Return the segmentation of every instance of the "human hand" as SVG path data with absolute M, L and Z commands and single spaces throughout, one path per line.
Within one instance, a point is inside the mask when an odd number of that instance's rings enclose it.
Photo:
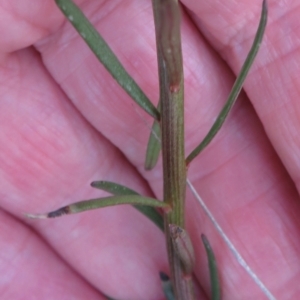
M 1 224 L 0 241 L 2 258 L 0 262 L 1 273 L 6 275 L 0 286 L 1 299 L 104 299 L 101 291 L 117 299 L 163 299 L 158 273 L 161 269 L 167 272 L 167 260 L 163 235 L 157 228 L 131 207 L 123 206 L 103 209 L 52 220 L 34 221 L 24 219 L 23 212 L 45 212 L 79 200 L 100 197 L 103 193 L 88 186 L 90 182 L 96 180 L 109 180 L 128 186 L 146 195 L 162 196 L 161 162 L 151 173 L 144 171 L 143 164 L 151 119 L 136 106 L 99 63 L 75 31 L 58 10 L 53 1 L 15 0 L 1 2 L 1 101 L 0 118 Z M 299 147 L 297 111 L 299 67 L 297 2 L 282 5 L 277 1 L 269 1 L 269 22 L 262 46 L 244 87 L 247 96 L 243 94 L 222 129 L 211 144 L 190 166 L 188 176 L 238 250 L 265 284 L 279 300 L 298 296 L 299 246 L 299 195 L 294 185 L 298 188 L 299 166 L 297 154 Z M 234 80 L 251 45 L 258 23 L 261 3 L 226 1 L 226 8 L 217 1 L 195 1 L 187 0 L 183 3 L 193 14 L 193 22 L 187 11 L 183 13 L 182 35 L 186 85 L 185 89 L 186 147 L 188 154 L 207 132 L 227 97 Z M 90 1 L 81 1 L 83 10 L 95 25 L 129 72 L 154 103 L 158 98 L 157 67 L 151 5 L 150 1 Z M 205 293 L 209 294 L 209 281 L 206 258 L 200 238 L 202 231 L 209 238 L 216 255 L 220 271 L 223 299 L 263 299 L 261 292 L 237 263 L 188 190 L 187 197 L 187 227 L 192 237 L 197 257 L 195 275 Z

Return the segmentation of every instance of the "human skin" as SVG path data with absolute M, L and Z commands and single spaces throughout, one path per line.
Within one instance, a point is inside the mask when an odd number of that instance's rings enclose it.
M 27 220 L 23 213 L 42 213 L 79 200 L 101 197 L 104 193 L 89 186 L 94 180 L 109 180 L 125 185 L 143 194 L 162 198 L 161 160 L 152 172 L 143 169 L 147 141 L 152 121 L 115 82 L 91 52 L 51 0 L 0 0 L 0 208 L 0 299 L 105 299 L 102 293 L 121 300 L 164 300 L 157 272 L 168 271 L 164 236 L 152 223 L 131 207 L 123 206 L 102 209 L 50 220 Z M 299 104 L 300 88 L 300 1 L 268 1 L 269 17 L 266 33 L 259 53 L 244 86 L 244 91 L 223 127 L 209 147 L 191 163 L 188 176 L 230 239 L 257 275 L 277 299 L 298 299 L 300 294 L 300 212 L 299 185 L 300 171 Z M 185 0 L 182 21 L 182 36 L 185 73 L 185 111 L 186 155 L 196 146 L 207 132 L 221 108 L 251 45 L 258 24 L 261 6 L 260 1 L 223 1 Z M 154 28 L 150 1 L 130 0 L 87 0 L 78 2 L 129 72 L 154 103 L 158 100 L 158 83 Z M 220 272 L 223 299 L 265 299 L 262 293 L 236 261 L 188 189 L 187 194 L 187 228 L 192 238 L 196 254 L 195 277 L 199 284 L 199 299 L 209 299 L 209 279 L 206 256 L 200 238 L 201 232 L 206 234 L 215 252 Z

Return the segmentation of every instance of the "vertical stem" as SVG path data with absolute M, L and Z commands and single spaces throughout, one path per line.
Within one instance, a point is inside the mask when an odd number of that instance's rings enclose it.
M 170 212 L 166 213 L 165 220 L 165 230 L 171 274 L 171 278 L 173 283 L 175 296 L 177 300 L 193 299 L 190 290 L 190 285 L 186 280 L 178 257 L 175 252 L 170 235 L 169 224 L 174 224 L 184 229 L 184 205 L 186 182 L 186 169 L 184 151 L 184 121 L 183 114 L 184 110 L 183 95 L 183 72 L 180 31 L 180 11 L 178 0 L 152 0 L 154 13 L 158 59 L 161 108 L 161 125 L 164 187 L 164 201 L 168 203 L 172 208 Z

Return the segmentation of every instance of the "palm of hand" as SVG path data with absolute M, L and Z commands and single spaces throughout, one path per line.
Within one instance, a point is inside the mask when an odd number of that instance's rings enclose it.
M 0 286 L 1 299 L 32 299 L 35 294 L 40 299 L 72 299 L 102 299 L 100 290 L 118 299 L 163 299 L 158 276 L 158 270 L 168 270 L 163 236 L 156 227 L 130 207 L 114 207 L 53 220 L 30 222 L 21 217 L 23 212 L 44 212 L 78 200 L 101 196 L 101 192 L 88 187 L 91 181 L 99 179 L 109 180 L 126 185 L 142 193 L 162 198 L 162 175 L 157 171 L 147 173 L 143 169 L 144 156 L 149 130 L 150 118 L 139 112 L 96 59 L 50 0 L 43 1 L 22 1 L 23 7 L 15 1 L 2 4 L 0 25 L 2 29 L 0 137 L 1 202 L 0 235 L 1 255 L 0 268 L 6 279 Z M 299 54 L 297 42 L 297 4 L 281 7 L 274 1 L 269 1 L 270 17 L 264 44 L 244 87 L 248 97 L 243 95 L 224 127 L 209 147 L 190 167 L 189 177 L 225 231 L 262 280 L 279 299 L 296 297 L 299 293 L 298 283 L 299 241 L 299 196 L 296 189 L 300 172 L 297 154 L 299 147 L 297 100 L 299 80 Z M 194 14 L 194 19 L 183 13 L 183 51 L 185 59 L 186 94 L 186 147 L 188 153 L 207 131 L 225 99 L 233 82 L 232 70 L 237 72 L 249 48 L 257 23 L 259 9 L 248 4 L 235 5 L 234 1 L 227 3 L 229 10 L 223 11 L 217 0 L 212 2 L 187 0 L 183 2 Z M 83 7 L 127 69 L 135 78 L 150 99 L 158 99 L 155 50 L 150 2 L 130 1 L 84 1 Z M 187 196 L 187 226 L 194 241 L 197 256 L 196 275 L 205 292 L 210 290 L 205 256 L 200 240 L 201 231 L 208 236 L 216 253 L 221 273 L 224 299 L 235 299 L 237 287 L 243 284 L 243 291 L 238 291 L 239 299 L 261 299 L 261 293 L 235 261 L 188 191 Z M 283 26 L 291 39 L 286 42 L 286 36 L 278 29 Z M 199 29 L 204 33 L 208 42 L 204 41 Z M 224 57 L 229 67 L 218 57 Z

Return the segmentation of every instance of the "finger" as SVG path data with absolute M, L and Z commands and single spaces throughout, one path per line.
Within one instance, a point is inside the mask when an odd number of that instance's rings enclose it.
M 0 185 L 1 195 L 1 206 L 19 218 L 26 212 L 45 212 L 78 200 L 98 197 L 105 194 L 90 187 L 90 182 L 99 179 L 111 180 L 126 185 L 143 194 L 151 194 L 147 185 L 118 151 L 89 125 L 69 102 L 45 70 L 37 53 L 31 48 L 10 55 L 1 69 L 1 92 L 2 96 L 0 114 L 1 125 L 0 142 L 1 181 Z M 158 228 L 132 208 L 123 206 L 116 208 L 111 208 L 47 222 L 39 221 L 30 223 L 70 266 L 99 290 L 118 299 L 160 299 L 162 295 L 158 274 L 160 270 L 167 271 L 166 253 L 163 236 Z
M 2 276 L 0 287 L 1 299 L 31 299 L 36 296 L 40 299 L 60 299 L 62 296 L 67 299 L 84 299 L 88 296 L 88 299 L 106 299 L 73 270 L 50 249 L 47 244 L 30 229 L 10 215 L 0 210 L 0 241 L 1 251 L 0 268 Z
M 12 1 L 1 1 L 0 10 L 0 28 L 1 36 L 0 47 L 2 55 L 31 45 L 40 39 L 48 35 L 53 31 L 60 27 L 63 21 L 63 17 L 56 6 L 54 1 L 24 1 L 14 0 Z M 46 14 L 48 18 L 44 18 Z

